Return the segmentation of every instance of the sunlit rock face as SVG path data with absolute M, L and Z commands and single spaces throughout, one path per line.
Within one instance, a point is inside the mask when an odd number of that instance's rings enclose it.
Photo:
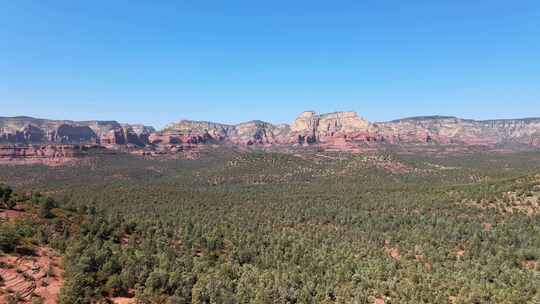
M 130 144 L 141 146 L 148 144 L 148 138 L 155 130 L 151 127 L 139 125 L 122 125 L 115 121 L 78 121 L 38 119 L 29 117 L 0 117 L 0 142 L 6 143 L 29 144 L 73 144 L 86 143 L 97 144 L 101 143 L 106 144 Z
M 233 125 L 229 125 L 196 121 L 183 121 L 167 125 L 160 134 L 151 137 L 151 142 L 170 142 L 175 139 L 179 142 L 186 143 L 186 139 L 192 141 L 194 136 L 200 144 L 209 142 L 248 145 L 293 144 L 309 144 L 321 141 L 330 141 L 336 138 L 342 138 L 348 134 L 353 134 L 357 132 L 367 132 L 369 123 L 353 112 L 340 112 L 318 115 L 314 112 L 302 112 L 291 126 L 284 124 L 276 125 L 266 122 L 257 120 Z
M 302 112 L 291 126 L 291 136 L 297 138 L 299 144 L 307 144 L 319 142 L 333 141 L 337 139 L 351 138 L 359 134 L 368 132 L 370 125 L 368 121 L 360 117 L 354 112 L 339 112 L 317 115 L 314 111 Z
M 262 121 L 253 121 L 242 123 L 235 125 L 220 124 L 211 122 L 183 120 L 177 123 L 173 123 L 168 125 L 161 131 L 149 138 L 151 143 L 161 142 L 176 143 L 191 143 L 202 144 L 207 143 L 248 145 L 263 144 L 276 144 L 287 143 L 289 131 L 289 125 L 275 125 Z
M 285 124 L 275 125 L 261 121 L 249 121 L 251 122 L 242 123 L 235 126 L 234 131 L 231 137 L 231 142 L 238 144 L 254 145 L 259 144 L 265 145 L 272 144 L 287 144 L 289 141 L 289 137 L 290 127 Z
M 152 133 L 149 137 L 149 143 L 154 145 L 165 144 L 207 144 L 214 143 L 216 144 L 225 142 L 229 138 L 234 126 L 230 125 L 216 123 L 203 121 L 182 120 L 176 123 L 170 123 L 161 131 Z
M 387 122 L 371 123 L 354 112 L 339 112 L 319 114 L 313 111 L 307 111 L 299 114 L 292 124 L 276 124 L 255 120 L 234 125 L 204 121 L 182 120 L 168 125 L 158 132 L 151 127 L 138 124 L 121 124 L 115 121 L 78 121 L 37 119 L 29 117 L 0 117 L 0 144 L 96 144 L 111 148 L 125 147 L 132 148 L 154 147 L 158 146 L 199 145 L 278 146 L 298 146 L 321 145 L 331 146 L 335 149 L 350 150 L 352 145 L 365 144 L 370 146 L 382 144 L 439 144 L 484 145 L 515 144 L 531 146 L 540 146 L 540 118 L 478 121 L 444 116 L 430 116 L 406 118 Z
M 515 143 L 520 144 L 529 144 L 540 138 L 540 119 L 527 119 L 493 120 L 479 121 L 463 119 L 451 117 L 430 116 L 432 117 L 417 117 L 404 119 L 378 124 L 380 133 L 386 138 L 391 139 L 394 143 L 405 142 L 437 142 L 443 144 L 456 143 L 454 144 L 477 145 L 484 145 L 507 144 Z
M 449 144 L 482 145 L 513 144 L 538 145 L 540 138 L 540 118 L 476 121 L 451 117 L 437 116 L 415 117 L 380 123 L 371 123 L 360 117 L 354 112 L 340 112 L 317 115 L 314 111 L 302 112 L 291 126 L 291 133 L 289 137 L 297 139 L 298 143 L 304 144 L 317 143 L 328 143 L 359 142 L 396 144 L 405 143 L 430 143 Z

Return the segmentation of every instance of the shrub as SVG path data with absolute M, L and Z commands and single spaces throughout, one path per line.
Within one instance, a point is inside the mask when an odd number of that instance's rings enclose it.
M 13 252 L 18 244 L 19 244 L 20 238 L 20 237 L 13 228 L 12 226 L 8 225 L 4 225 L 0 226 L 0 250 L 4 252 Z
M 54 217 L 54 214 L 52 214 L 51 209 L 55 208 L 56 204 L 53 199 L 49 197 L 45 198 L 42 197 L 40 200 L 39 207 L 39 215 L 44 218 L 50 218 Z

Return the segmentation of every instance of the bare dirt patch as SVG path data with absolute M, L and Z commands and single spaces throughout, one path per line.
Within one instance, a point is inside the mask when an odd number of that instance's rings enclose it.
M 385 250 L 388 256 L 397 261 L 400 261 L 401 259 L 401 257 L 400 252 L 398 248 L 386 248 Z
M 113 297 L 115 298 L 111 298 L 111 300 L 113 303 L 120 304 L 130 304 L 135 303 L 135 300 L 133 298 L 123 297 Z
M 533 270 L 537 269 L 537 266 L 538 262 L 533 260 L 526 260 L 528 261 L 523 261 L 521 262 L 521 266 L 525 269 Z
M 18 210 L 0 210 L 0 219 L 4 219 L 5 220 L 11 218 L 22 218 L 26 216 L 25 213 L 25 212 Z

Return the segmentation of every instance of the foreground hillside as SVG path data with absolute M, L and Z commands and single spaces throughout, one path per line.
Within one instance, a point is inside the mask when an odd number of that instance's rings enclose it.
M 14 192 L 8 186 L 0 185 L 0 303 L 40 303 L 51 304 L 58 303 L 61 286 L 63 285 L 63 273 L 60 254 L 69 242 L 69 236 L 74 227 L 72 222 L 78 222 L 73 214 L 57 208 L 57 204 L 52 199 L 35 194 L 31 198 L 23 194 Z
M 66 242 L 58 250 L 63 255 L 64 279 L 60 303 L 89 303 L 96 300 L 128 303 L 137 300 L 143 303 L 536 303 L 540 300 L 540 156 L 537 152 L 505 153 L 480 152 L 455 154 L 445 153 L 418 154 L 391 150 L 366 154 L 314 151 L 296 154 L 257 152 L 223 149 L 214 151 L 199 160 L 146 159 L 130 155 L 101 155 L 86 163 L 67 167 L 21 166 L 0 167 L 0 182 L 9 183 L 19 192 L 36 191 L 53 197 L 64 212 L 80 218 L 76 228 L 62 234 Z

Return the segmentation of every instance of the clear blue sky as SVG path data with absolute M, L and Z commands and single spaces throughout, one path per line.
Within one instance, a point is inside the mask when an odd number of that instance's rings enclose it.
M 0 116 L 25 115 L 49 118 L 76 119 L 114 119 L 124 122 L 141 122 L 159 127 L 168 122 L 185 118 L 232 122 L 261 119 L 273 122 L 291 122 L 300 111 L 311 109 L 320 112 L 353 110 L 372 121 L 388 120 L 407 116 L 433 114 L 454 115 L 469 118 L 500 118 L 540 116 L 540 1 L 500 0 L 322 1 L 306 0 L 238 1 L 234 0 L 146 1 L 129 0 L 57 1 L 0 0 Z

